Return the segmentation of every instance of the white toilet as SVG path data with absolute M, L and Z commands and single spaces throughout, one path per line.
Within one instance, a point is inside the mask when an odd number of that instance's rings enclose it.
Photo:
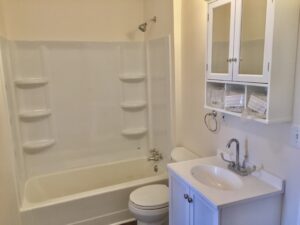
M 147 185 L 132 191 L 129 197 L 129 209 L 135 218 L 137 219 L 138 225 L 163 225 L 167 224 L 168 218 L 168 203 L 169 191 L 167 186 L 162 184 L 155 184 L 153 185 Z M 199 156 L 186 149 L 182 147 L 178 147 L 173 150 L 171 154 L 171 158 L 173 162 L 184 161 L 199 158 Z

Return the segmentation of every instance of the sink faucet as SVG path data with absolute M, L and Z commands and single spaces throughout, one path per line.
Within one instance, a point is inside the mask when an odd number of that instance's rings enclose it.
M 229 163 L 228 168 L 234 172 L 242 176 L 246 176 L 250 174 L 256 170 L 256 166 L 251 167 L 253 168 L 247 167 L 246 166 L 246 155 L 241 167 L 239 156 L 240 155 L 239 142 L 237 139 L 233 138 L 232 139 L 231 138 L 226 146 L 228 148 L 230 148 L 232 143 L 235 142 L 236 146 L 236 160 L 234 161 L 226 160 L 223 153 L 221 153 L 221 158 L 225 161 Z
M 240 152 L 239 145 L 239 141 L 237 139 L 233 138 L 231 139 L 230 139 L 226 146 L 228 148 L 230 148 L 232 143 L 235 142 L 236 144 L 236 159 L 234 165 L 234 166 L 238 171 L 240 168 L 239 156 Z
M 157 150 L 154 148 L 155 149 L 151 149 L 150 152 L 150 157 L 147 158 L 148 161 L 154 161 L 156 162 L 162 160 L 163 158 L 162 154 Z

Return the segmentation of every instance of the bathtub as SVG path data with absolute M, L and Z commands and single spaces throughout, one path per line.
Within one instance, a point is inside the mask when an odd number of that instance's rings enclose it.
M 160 165 L 150 162 L 145 159 L 133 159 L 135 160 L 122 161 L 108 164 L 82 168 L 32 178 L 28 180 L 25 186 L 24 196 L 20 212 L 23 225 L 97 225 L 120 224 L 123 222 L 132 220 L 132 216 L 128 210 L 128 198 L 131 191 L 140 186 L 155 183 L 167 183 L 167 177 L 166 170 Z M 154 165 L 158 165 L 158 172 L 154 171 Z

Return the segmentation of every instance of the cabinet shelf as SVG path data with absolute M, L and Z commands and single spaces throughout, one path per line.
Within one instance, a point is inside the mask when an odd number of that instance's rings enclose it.
M 24 112 L 20 112 L 19 115 L 20 119 L 26 120 L 30 120 L 37 119 L 50 116 L 51 114 L 51 110 L 49 109 L 43 109 L 41 110 L 36 110 Z
M 48 82 L 48 80 L 44 78 L 27 78 L 25 79 L 18 79 L 14 81 L 16 86 L 22 88 L 28 88 L 33 87 L 46 85 Z
M 146 77 L 146 75 L 144 74 L 123 74 L 119 76 L 119 79 L 124 82 L 137 82 L 144 81 Z
M 37 153 L 41 151 L 54 145 L 55 144 L 55 140 L 54 139 L 50 139 L 48 140 L 44 140 L 34 141 L 28 142 L 23 144 L 23 148 L 26 153 L 31 154 Z
M 146 102 L 144 101 L 129 101 L 121 103 L 121 107 L 126 110 L 126 109 L 128 110 L 133 109 L 131 110 L 137 109 L 141 109 L 145 108 L 146 104 Z
M 130 137 L 139 136 L 146 134 L 147 130 L 147 128 L 143 127 L 139 127 L 141 128 L 131 128 L 125 129 L 122 131 L 122 135 Z
M 223 113 L 237 117 L 242 118 L 248 119 L 249 120 L 253 120 L 261 123 L 268 124 L 275 122 L 285 122 L 283 121 L 270 121 L 267 119 L 263 119 L 257 118 L 253 116 L 242 116 L 242 114 L 240 113 L 232 112 L 228 110 L 224 109 L 216 108 L 208 106 L 205 106 L 205 108 L 209 110 L 213 110 L 218 112 Z

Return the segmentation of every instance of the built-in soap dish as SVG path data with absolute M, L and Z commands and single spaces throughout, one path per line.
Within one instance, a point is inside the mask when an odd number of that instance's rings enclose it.
M 131 128 L 125 129 L 122 131 L 122 135 L 124 136 L 131 137 L 137 137 L 145 135 L 147 132 L 147 128 L 142 127 L 140 128 Z
M 145 80 L 146 75 L 144 74 L 132 74 L 126 73 L 128 74 L 123 74 L 119 76 L 120 80 L 126 82 L 139 82 Z
M 42 118 L 47 117 L 51 115 L 51 110 L 49 109 L 43 109 L 39 110 L 28 111 L 20 112 L 19 114 L 19 118 L 23 120 L 28 121 Z
M 54 139 L 50 139 L 48 140 L 44 140 L 34 141 L 28 142 L 23 144 L 23 148 L 26 153 L 30 154 L 34 154 L 40 152 L 45 149 L 46 149 L 54 145 L 55 144 L 55 140 Z
M 23 79 L 18 79 L 14 81 L 15 85 L 20 88 L 30 88 L 40 86 L 46 85 L 48 82 L 49 81 L 45 78 L 21 78 Z
M 121 107 L 125 110 L 137 110 L 142 109 L 146 107 L 146 102 L 144 101 L 127 101 L 122 103 L 121 102 Z

